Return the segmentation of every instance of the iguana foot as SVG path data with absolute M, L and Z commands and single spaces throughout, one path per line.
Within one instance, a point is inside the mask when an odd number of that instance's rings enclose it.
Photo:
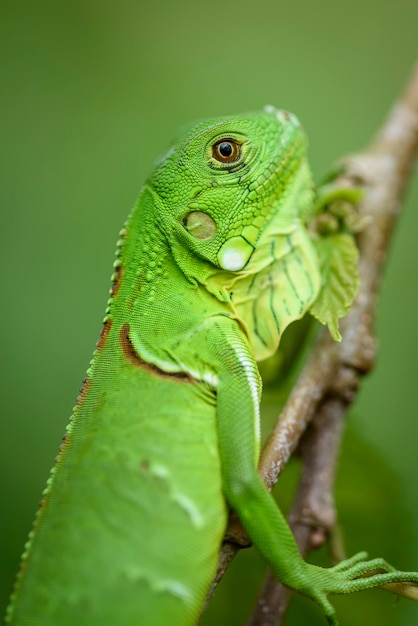
M 330 626 L 335 626 L 339 624 L 335 611 L 328 599 L 328 594 L 346 594 L 392 583 L 405 583 L 418 585 L 418 572 L 406 572 L 398 571 L 382 558 L 367 560 L 367 553 L 361 552 L 329 569 L 310 566 L 315 569 L 310 571 L 311 583 L 310 590 L 304 590 L 322 609 Z

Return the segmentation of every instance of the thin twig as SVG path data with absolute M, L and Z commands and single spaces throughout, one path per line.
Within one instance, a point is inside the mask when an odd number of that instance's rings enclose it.
M 369 218 L 371 224 L 359 234 L 360 262 L 359 269 L 361 282 L 359 292 L 353 307 L 340 325 L 344 340 L 336 345 L 325 330 L 314 349 L 263 451 L 260 461 L 260 472 L 269 489 L 273 487 L 310 421 L 315 417 L 315 434 L 308 438 L 303 456 L 305 467 L 302 476 L 302 481 L 291 516 L 295 533 L 302 551 L 306 553 L 323 539 L 334 522 L 332 491 L 335 459 L 339 445 L 342 418 L 349 403 L 354 400 L 362 377 L 371 369 L 374 360 L 375 346 L 373 327 L 379 283 L 388 246 L 418 145 L 418 65 L 407 89 L 394 108 L 375 141 L 367 151 L 344 160 L 347 169 L 341 184 L 360 185 L 366 192 L 360 209 Z M 271 578 L 259 600 L 260 610 L 253 615 L 251 626 L 279 625 L 289 596 Z M 233 515 L 221 553 L 218 571 L 211 594 L 240 546 L 250 543 Z M 319 443 L 319 435 L 326 438 L 328 430 L 333 433 L 333 440 L 326 450 Z M 316 468 L 311 481 L 304 480 L 308 465 Z M 326 481 L 321 478 L 320 467 L 325 468 Z M 309 511 L 307 526 L 304 512 Z M 274 613 L 277 621 L 270 621 Z M 322 419 L 322 427 L 317 426 Z

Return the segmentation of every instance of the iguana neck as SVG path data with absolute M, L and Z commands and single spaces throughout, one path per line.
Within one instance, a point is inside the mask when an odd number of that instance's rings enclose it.
M 155 195 L 149 188 L 145 187 L 121 234 L 118 248 L 113 285 L 107 315 L 114 332 L 119 332 L 124 325 L 128 324 L 131 330 L 149 346 L 161 346 L 172 337 L 185 332 L 196 323 L 200 323 L 205 316 L 220 313 L 232 315 L 229 298 L 218 297 L 208 292 L 203 284 L 187 271 L 187 267 L 195 267 L 196 261 L 186 247 L 181 249 L 182 263 L 178 263 L 173 251 L 175 237 L 161 227 L 159 220 L 159 212 L 165 208 L 157 205 Z M 210 263 L 198 258 L 199 270 L 208 275 L 219 270 Z

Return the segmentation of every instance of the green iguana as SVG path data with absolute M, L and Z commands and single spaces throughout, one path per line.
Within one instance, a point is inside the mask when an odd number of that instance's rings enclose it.
M 23 555 L 23 561 L 5 623 L 12 626 L 194 626 L 217 567 L 218 553 L 226 527 L 228 506 L 234 508 L 251 539 L 282 583 L 311 598 L 321 607 L 331 625 L 339 624 L 327 594 L 347 593 L 392 582 L 418 582 L 418 573 L 397 572 L 381 559 L 366 561 L 364 552 L 327 570 L 307 563 L 301 557 L 287 523 L 258 474 L 260 378 L 256 362 L 275 353 L 285 327 L 309 311 L 328 325 L 338 339 L 338 320 L 347 310 L 355 294 L 357 254 L 353 236 L 343 229 L 323 238 L 307 228 L 316 211 L 311 175 L 306 156 L 306 138 L 296 118 L 291 114 L 267 106 L 263 111 L 207 120 L 183 132 L 155 165 L 120 236 L 111 292 L 103 330 Z

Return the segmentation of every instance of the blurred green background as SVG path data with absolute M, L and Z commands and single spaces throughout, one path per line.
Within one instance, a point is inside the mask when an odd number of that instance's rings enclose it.
M 1 220 L 2 296 L 0 315 L 2 336 L 0 453 L 0 614 L 5 606 L 25 538 L 101 326 L 117 234 L 147 173 L 180 125 L 201 117 L 249 110 L 270 103 L 297 113 L 309 133 L 311 162 L 317 175 L 325 171 L 336 157 L 367 145 L 405 81 L 417 57 L 418 4 L 416 0 L 339 0 L 176 1 L 133 2 L 24 0 L 2 5 L 0 27 L 2 150 Z M 418 177 L 411 185 L 391 252 L 383 286 L 377 327 L 380 347 L 377 369 L 364 385 L 359 402 L 351 412 L 340 466 L 337 497 L 349 553 L 366 547 L 372 555 L 385 557 L 405 569 L 418 569 L 418 427 L 415 395 L 418 330 L 415 316 L 418 299 L 417 269 Z M 241 554 L 231 567 L 204 624 L 243 625 L 266 567 L 253 550 Z M 382 592 L 367 592 L 335 600 L 343 626 L 375 625 L 410 626 L 418 624 L 418 606 Z M 289 613 L 288 625 L 324 624 L 316 608 L 299 597 Z M 280 488 L 285 503 L 293 478 L 292 469 Z

